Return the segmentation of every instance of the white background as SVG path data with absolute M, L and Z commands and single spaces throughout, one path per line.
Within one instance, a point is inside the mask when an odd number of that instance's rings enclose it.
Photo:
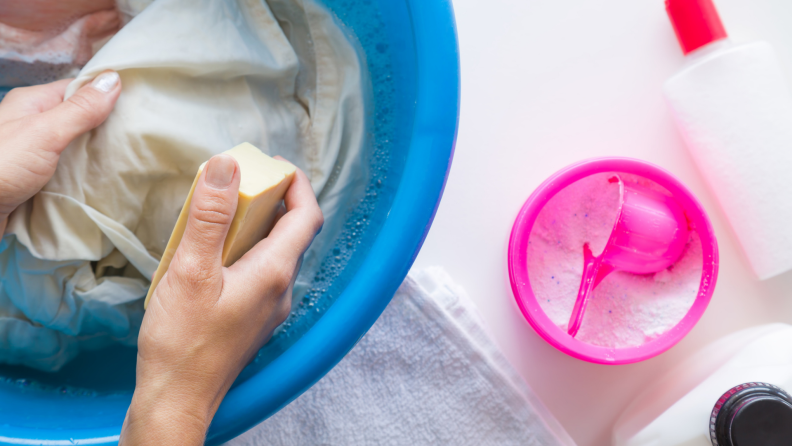
M 580 446 L 610 444 L 611 427 L 625 406 L 647 385 L 702 346 L 723 335 L 753 325 L 777 321 L 792 322 L 792 272 L 761 283 L 753 278 L 731 231 L 683 145 L 661 95 L 661 84 L 679 68 L 684 60 L 661 0 L 455 0 L 462 69 L 462 106 L 456 152 L 446 190 L 431 231 L 414 267 L 441 265 L 472 296 L 495 339 L 508 358 Z M 522 204 L 539 183 L 563 166 L 588 157 L 608 155 L 637 157 L 657 164 L 673 172 L 697 195 L 709 213 L 718 237 L 721 255 L 720 273 L 713 300 L 701 321 L 683 341 L 664 354 L 641 363 L 623 366 L 594 365 L 566 356 L 544 342 L 521 316 L 510 291 L 506 263 L 508 233 Z M 792 0 L 715 0 L 726 28 L 734 41 L 768 40 L 775 46 L 792 84 Z

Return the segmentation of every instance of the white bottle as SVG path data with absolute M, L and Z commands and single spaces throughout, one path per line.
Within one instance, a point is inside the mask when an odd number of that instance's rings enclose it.
M 772 47 L 764 42 L 736 45 L 729 41 L 711 0 L 666 0 L 666 8 L 687 59 L 682 69 L 664 84 L 664 93 L 678 128 L 694 160 L 727 217 L 756 275 L 762 280 L 792 269 L 792 141 L 792 98 L 779 62 Z
M 677 367 L 635 399 L 616 423 L 613 433 L 613 446 L 729 446 L 777 444 L 792 444 L 792 399 L 787 392 L 792 392 L 792 326 L 784 324 L 770 324 L 744 330 L 725 337 L 705 348 Z

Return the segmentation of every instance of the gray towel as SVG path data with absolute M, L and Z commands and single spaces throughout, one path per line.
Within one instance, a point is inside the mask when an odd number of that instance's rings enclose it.
M 477 445 L 559 445 L 574 446 L 573 441 L 513 369 L 485 331 L 472 303 L 459 286 L 454 284 L 443 269 L 434 267 L 418 272 L 412 271 L 374 326 L 339 364 L 313 387 L 274 416 L 227 444 L 232 446 L 263 445 Z

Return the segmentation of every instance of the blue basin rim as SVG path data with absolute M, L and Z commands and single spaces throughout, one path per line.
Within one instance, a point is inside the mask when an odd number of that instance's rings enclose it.
M 320 319 L 298 341 L 259 372 L 231 390 L 222 403 L 208 432 L 207 444 L 218 444 L 234 438 L 275 413 L 296 398 L 327 373 L 352 349 L 378 318 L 407 274 L 426 236 L 441 198 L 453 155 L 458 122 L 460 86 L 458 49 L 453 11 L 450 0 L 405 0 L 408 7 L 413 28 L 417 65 L 417 90 L 413 130 L 403 174 L 391 206 L 390 212 L 366 258 L 346 288 Z M 98 445 L 117 445 L 120 426 L 92 429 L 75 429 L 68 432 L 71 440 L 63 440 L 63 431 L 42 431 L 31 428 L 15 427 L 13 437 L 0 436 L 0 444 L 51 445 L 85 444 Z
M 303 337 L 261 371 L 230 391 L 219 408 L 207 438 L 207 444 L 217 444 L 230 440 L 272 415 L 296 398 L 327 373 L 352 349 L 378 318 L 407 274 L 426 236 L 440 201 L 452 160 L 458 122 L 460 86 L 459 77 L 459 59 L 453 10 L 450 0 L 406 0 L 412 17 L 418 70 L 417 95 L 414 128 L 405 168 L 388 217 L 364 262 L 347 287 L 328 310 Z

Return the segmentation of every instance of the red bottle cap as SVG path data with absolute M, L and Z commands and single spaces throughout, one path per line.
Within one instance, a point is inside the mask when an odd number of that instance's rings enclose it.
M 678 40 L 685 55 L 707 44 L 728 37 L 712 0 L 665 0 L 666 10 L 674 28 Z

